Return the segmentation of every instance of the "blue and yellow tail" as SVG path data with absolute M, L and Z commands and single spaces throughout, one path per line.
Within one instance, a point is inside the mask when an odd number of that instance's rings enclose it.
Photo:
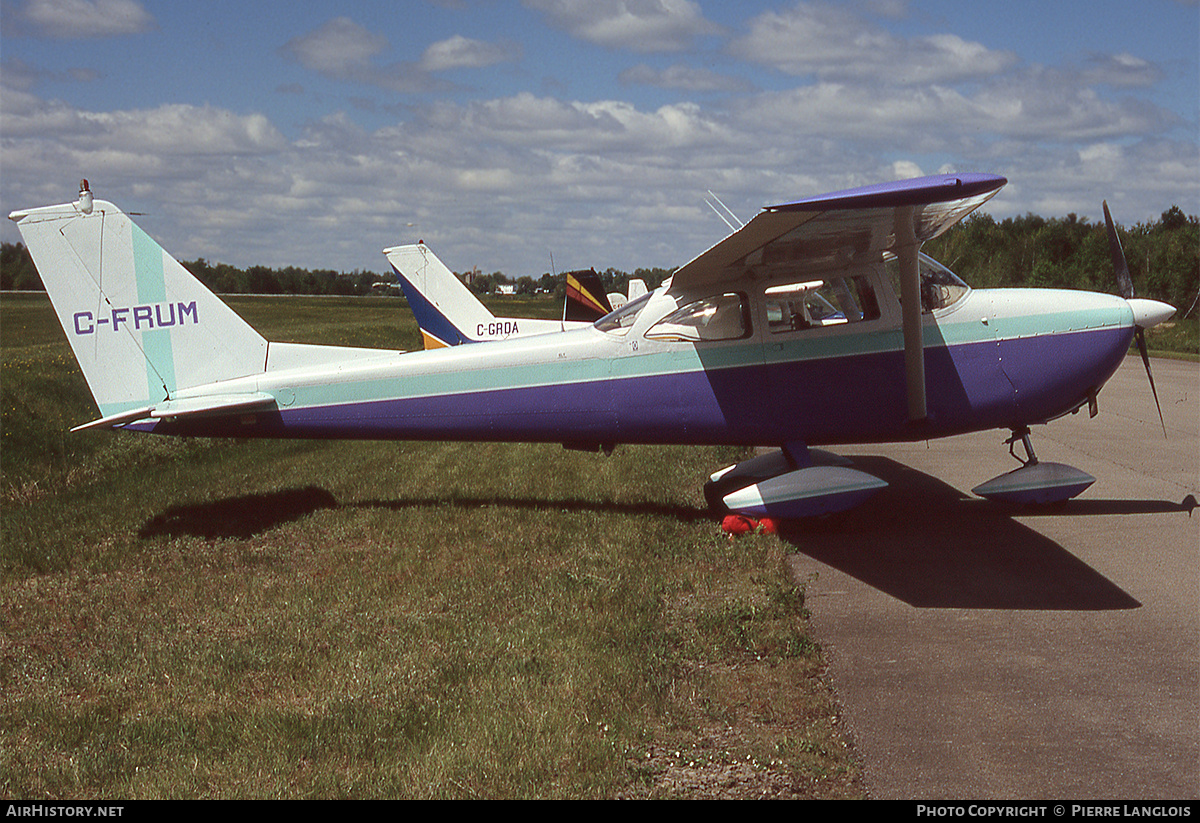
M 471 292 L 423 243 L 386 249 L 384 253 L 396 274 L 404 294 L 421 330 L 425 349 L 431 349 L 478 341 L 480 335 L 471 333 L 494 324 L 495 317 Z
M 423 243 L 388 248 L 384 252 L 398 278 L 403 292 L 420 327 L 426 349 L 478 342 L 502 340 L 561 331 L 572 328 L 585 326 L 589 323 L 529 318 L 496 317 L 480 301 Z

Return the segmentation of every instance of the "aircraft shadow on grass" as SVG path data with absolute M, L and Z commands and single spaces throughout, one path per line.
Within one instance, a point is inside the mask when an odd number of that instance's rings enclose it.
M 318 487 L 310 486 L 228 498 L 200 503 L 174 505 L 145 523 L 138 531 L 139 538 L 146 539 L 160 536 L 175 537 L 189 536 L 205 539 L 247 539 L 323 509 L 335 509 L 340 506 L 332 493 Z
M 320 510 L 348 508 L 376 508 L 397 511 L 435 507 L 456 509 L 468 512 L 487 506 L 531 510 L 558 511 L 569 515 L 590 512 L 610 512 L 625 515 L 649 515 L 674 518 L 684 522 L 713 519 L 707 508 L 646 502 L 616 503 L 583 498 L 542 499 L 503 497 L 462 497 L 450 499 L 437 497 L 403 498 L 392 500 L 368 500 L 342 504 L 327 490 L 310 486 L 241 496 L 206 502 L 175 505 L 147 521 L 138 531 L 139 538 L 191 536 L 206 539 L 247 539 Z
M 935 478 L 882 456 L 855 457 L 855 465 L 889 482 L 888 488 L 851 512 L 783 523 L 779 535 L 793 549 L 915 607 L 1029 610 L 1115 610 L 1141 607 L 1139 602 L 1058 544 L 1013 517 L 1189 513 L 1195 501 L 1073 500 L 1051 508 L 1019 508 L 971 497 Z M 714 518 L 705 507 L 645 502 L 618 502 L 579 498 L 476 497 L 449 499 L 432 496 L 340 503 L 330 491 L 311 486 L 170 507 L 144 524 L 137 534 L 145 540 L 156 536 L 247 539 L 320 510 L 347 508 L 377 508 L 395 511 L 447 506 L 467 512 L 486 506 L 578 514 L 600 512 L 667 517 L 690 523 Z
M 647 502 L 619 502 L 582 498 L 520 498 L 495 496 L 491 497 L 460 497 L 451 499 L 435 497 L 361 501 L 350 505 L 363 508 L 380 508 L 398 511 L 402 510 L 431 507 L 449 507 L 469 512 L 488 506 L 524 510 L 558 512 L 568 515 L 590 513 L 610 513 L 626 516 L 647 515 L 672 518 L 688 523 L 703 520 L 713 520 L 713 513 L 704 507 Z

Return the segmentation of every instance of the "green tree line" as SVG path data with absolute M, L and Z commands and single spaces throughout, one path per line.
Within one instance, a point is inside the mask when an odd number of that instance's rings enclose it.
M 1069 288 L 1112 293 L 1118 292 L 1104 219 L 1093 222 L 1070 213 L 1064 218 L 1044 218 L 1033 214 L 997 221 L 988 214 L 975 213 L 926 245 L 923 250 L 963 277 L 973 287 L 1006 287 L 1019 286 Z M 1200 290 L 1200 220 L 1173 206 L 1152 223 L 1140 223 L 1118 231 L 1137 296 L 1161 300 L 1177 307 L 1180 317 L 1192 307 Z
M 331 270 L 310 270 L 288 267 L 279 269 L 257 266 L 241 269 L 223 263 L 213 264 L 202 258 L 192 261 L 181 261 L 182 265 L 214 292 L 226 294 L 369 295 L 377 283 L 390 283 L 395 281 L 372 272 L 339 273 Z M 0 289 L 42 291 L 44 287 L 27 249 L 20 243 L 2 243 L 0 247 Z
M 243 270 L 222 263 L 211 264 L 202 257 L 194 261 L 181 261 L 182 265 L 214 292 L 228 294 L 288 294 L 311 295 L 363 295 L 371 293 L 376 284 L 394 282 L 394 278 L 387 278 L 372 272 L 355 271 L 350 273 L 340 273 L 330 270 L 308 270 L 291 266 L 276 270 L 263 266 L 253 266 Z
M 560 299 L 564 296 L 566 276 L 575 272 L 567 272 L 556 274 L 544 273 L 537 279 L 531 276 L 521 276 L 514 280 L 500 271 L 485 275 L 475 275 L 470 278 L 469 287 L 478 294 L 493 294 L 501 285 L 512 284 L 516 295 L 553 294 Z M 618 292 L 627 295 L 629 280 L 642 279 L 650 290 L 657 288 L 675 270 L 662 268 L 638 268 L 632 274 L 609 266 L 604 272 L 597 272 L 606 293 Z
M 1070 288 L 1117 293 L 1104 220 L 1093 222 L 1071 213 L 1064 218 L 1046 218 L 1031 214 L 997 221 L 989 215 L 977 212 L 925 246 L 924 250 L 977 287 L 1021 286 Z M 1119 231 L 1137 295 L 1174 304 L 1182 315 L 1194 309 L 1200 289 L 1200 220 L 1173 205 L 1156 220 Z M 333 271 L 255 266 L 244 269 L 200 259 L 182 264 L 214 291 L 221 293 L 356 295 L 371 293 L 376 284 L 393 281 L 371 272 L 338 273 Z M 0 289 L 42 290 L 42 283 L 24 245 L 4 243 L 0 249 Z M 537 279 L 527 275 L 513 280 L 501 272 L 476 276 L 470 286 L 480 293 L 492 293 L 499 283 L 515 283 L 517 294 L 552 292 L 561 298 L 566 275 L 545 273 Z M 674 270 L 642 267 L 630 274 L 611 267 L 600 274 L 606 291 L 626 293 L 630 279 L 643 279 L 652 290 Z

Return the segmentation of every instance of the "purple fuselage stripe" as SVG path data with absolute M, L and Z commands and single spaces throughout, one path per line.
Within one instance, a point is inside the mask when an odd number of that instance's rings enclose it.
M 615 379 L 581 384 L 560 384 L 342 404 L 136 426 L 155 433 L 206 436 L 608 443 L 767 444 L 802 441 L 811 445 L 915 440 L 1042 422 L 1075 409 L 1114 372 L 1127 350 L 1133 332 L 1128 328 L 1109 328 L 1065 334 L 927 348 L 926 366 L 929 419 L 919 423 L 908 422 L 903 353 L 897 351 L 763 365 Z

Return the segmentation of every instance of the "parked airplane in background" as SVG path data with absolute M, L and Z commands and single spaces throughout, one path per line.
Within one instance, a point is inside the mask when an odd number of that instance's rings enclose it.
M 526 318 L 496 318 L 459 278 L 445 266 L 423 242 L 385 249 L 384 253 L 396 274 L 406 299 L 420 327 L 425 349 L 434 349 L 466 343 L 501 340 L 589 326 L 591 322 Z
M 468 343 L 501 340 L 586 327 L 613 310 L 612 300 L 624 305 L 626 296 L 604 293 L 599 275 L 592 271 L 566 272 L 563 318 L 558 320 L 511 317 L 496 317 L 422 241 L 415 244 L 389 248 L 384 251 L 421 330 L 424 348 L 429 349 Z M 647 292 L 644 281 L 632 280 L 629 285 L 631 298 Z
M 775 445 L 779 450 L 716 473 L 705 488 L 710 500 L 746 514 L 794 518 L 849 508 L 875 493 L 884 481 L 830 459 L 814 445 L 922 440 L 993 428 L 1008 429 L 1028 450 L 1023 467 L 977 488 L 977 493 L 1004 500 L 1045 502 L 1075 496 L 1093 480 L 1074 468 L 1036 461 L 1029 443 L 1029 427 L 1095 404 L 1098 391 L 1118 367 L 1135 335 L 1170 316 L 1174 308 L 1155 301 L 1073 291 L 1017 289 L 972 290 L 944 267 L 920 253 L 920 247 L 991 198 L 1007 181 L 988 174 L 928 176 L 769 206 L 741 228 L 675 272 L 670 282 L 589 325 L 566 329 L 548 320 L 547 333 L 490 343 L 405 352 L 267 342 L 118 210 L 84 188 L 77 202 L 11 213 L 25 239 L 102 416 L 78 429 L 113 428 L 170 435 L 558 442 L 574 447 L 609 449 L 619 443 Z

